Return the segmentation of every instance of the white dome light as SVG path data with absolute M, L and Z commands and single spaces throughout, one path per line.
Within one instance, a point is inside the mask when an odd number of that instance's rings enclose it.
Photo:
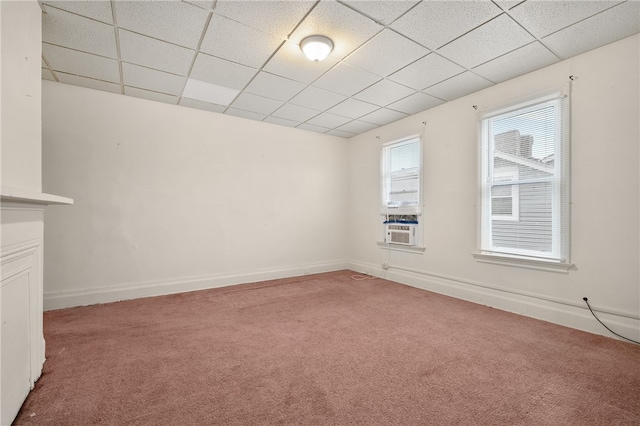
M 314 35 L 303 39 L 300 45 L 301 49 L 304 53 L 308 59 L 316 62 L 324 60 L 326 58 L 333 48 L 333 42 L 327 37 L 318 35 Z

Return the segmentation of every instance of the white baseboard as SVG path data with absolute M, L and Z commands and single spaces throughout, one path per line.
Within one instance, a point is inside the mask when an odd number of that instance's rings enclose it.
M 383 272 L 385 279 L 418 288 L 557 324 L 609 337 L 617 338 L 595 320 L 587 308 L 578 301 L 566 301 L 543 296 L 496 288 L 489 285 L 458 278 L 432 274 L 426 271 L 405 270 L 392 266 L 387 271 L 381 271 L 379 265 L 356 261 L 334 261 L 322 263 L 234 274 L 201 276 L 159 281 L 130 283 L 114 286 L 44 293 L 44 311 L 50 310 L 171 294 L 229 286 L 247 283 L 349 269 L 354 271 L 378 276 Z M 640 338 L 640 319 L 637 315 L 593 306 L 599 318 L 617 333 L 635 340 Z
M 608 337 L 617 338 L 603 327 L 592 315 L 582 300 L 574 301 L 569 301 L 551 297 L 497 288 L 490 285 L 459 278 L 430 273 L 426 271 L 406 270 L 392 266 L 386 271 L 382 271 L 379 265 L 356 261 L 349 261 L 349 269 L 359 272 L 377 276 L 384 272 L 383 278 L 399 283 L 491 307 L 553 323 Z M 636 341 L 640 340 L 640 319 L 636 313 L 621 312 L 611 309 L 597 307 L 592 305 L 593 309 L 601 320 L 617 333 Z
M 275 269 L 253 271 L 235 274 L 224 274 L 181 278 L 168 280 L 146 282 L 130 283 L 106 287 L 50 292 L 44 294 L 44 311 L 50 310 L 127 300 L 215 288 L 268 280 L 292 277 L 348 269 L 348 263 L 344 261 L 336 261 Z

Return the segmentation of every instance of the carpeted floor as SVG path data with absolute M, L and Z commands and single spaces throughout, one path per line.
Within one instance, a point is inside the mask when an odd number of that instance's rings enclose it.
M 352 281 L 350 271 L 330 273 L 167 296 L 46 312 L 44 319 L 47 354 L 43 374 L 16 419 L 16 425 L 126 425 L 194 425 L 198 424 L 289 425 L 640 425 L 640 346 L 547 323 L 382 280 Z

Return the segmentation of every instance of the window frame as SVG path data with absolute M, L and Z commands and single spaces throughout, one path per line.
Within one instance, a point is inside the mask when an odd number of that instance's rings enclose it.
M 383 143 L 381 147 L 380 174 L 381 177 L 380 182 L 380 213 L 383 215 L 422 215 L 423 187 L 422 181 L 423 177 L 423 141 L 421 135 L 412 135 L 407 137 L 402 138 Z M 389 195 L 391 191 L 391 184 L 395 178 L 387 175 L 391 174 L 390 168 L 391 162 L 391 149 L 410 144 L 417 142 L 419 154 L 418 170 L 416 174 L 408 172 L 397 179 L 400 179 L 416 175 L 417 185 L 417 200 L 415 204 L 405 206 L 393 207 L 389 207 Z
M 531 267 L 537 263 L 546 265 L 536 269 L 545 269 L 567 271 L 570 266 L 569 190 L 570 186 L 570 119 L 569 88 L 563 87 L 543 94 L 490 110 L 478 111 L 479 145 L 479 183 L 480 201 L 478 246 L 480 251 L 473 256 L 478 260 L 493 263 Z M 544 108 L 549 105 L 554 105 L 555 135 L 553 176 L 535 179 L 518 179 L 512 189 L 534 181 L 550 181 L 552 187 L 551 204 L 551 248 L 550 252 L 520 248 L 511 248 L 495 244 L 493 240 L 493 221 L 512 221 L 516 219 L 496 218 L 492 213 L 492 198 L 491 190 L 495 183 L 494 152 L 495 142 L 491 125 L 492 121 Z M 517 207 L 518 215 L 521 208 L 519 200 Z M 547 266 L 554 263 L 560 267 Z M 511 263 L 508 259 L 517 260 Z

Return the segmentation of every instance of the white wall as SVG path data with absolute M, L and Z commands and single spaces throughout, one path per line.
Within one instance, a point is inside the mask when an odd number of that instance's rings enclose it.
M 0 114 L 1 166 L 0 183 L 5 186 L 40 192 L 41 188 L 41 129 L 40 125 L 41 107 L 41 10 L 36 2 L 0 1 L 1 15 L 1 70 L 0 75 L 2 88 Z
M 331 136 L 51 82 L 43 80 L 43 176 L 45 191 L 62 193 L 76 200 L 72 208 L 51 207 L 46 214 L 45 248 L 45 309 L 101 302 L 346 268 L 346 209 L 348 198 L 347 140 Z
M 381 217 L 379 213 L 379 143 L 424 130 L 424 254 L 391 251 L 387 278 L 522 314 L 598 333 L 609 335 L 589 314 L 582 299 L 586 295 L 593 307 L 603 312 L 600 317 L 613 328 L 636 340 L 640 337 L 640 307 L 639 174 L 640 140 L 639 35 L 631 37 L 407 118 L 403 120 L 352 138 L 349 143 L 350 179 L 350 244 L 351 268 L 380 275 L 386 252 L 375 244 L 382 239 Z M 478 208 L 477 147 L 477 119 L 473 105 L 484 107 L 493 106 L 567 83 L 571 74 L 576 77 L 572 87 L 572 260 L 576 268 L 566 274 L 479 263 L 471 256 L 477 249 Z
M 11 424 L 36 380 L 40 377 L 45 355 L 42 315 L 42 250 L 44 204 L 29 197 L 41 195 L 41 111 L 41 10 L 36 0 L 16 2 L 0 1 L 0 155 L 1 159 L 0 192 L 0 425 Z

